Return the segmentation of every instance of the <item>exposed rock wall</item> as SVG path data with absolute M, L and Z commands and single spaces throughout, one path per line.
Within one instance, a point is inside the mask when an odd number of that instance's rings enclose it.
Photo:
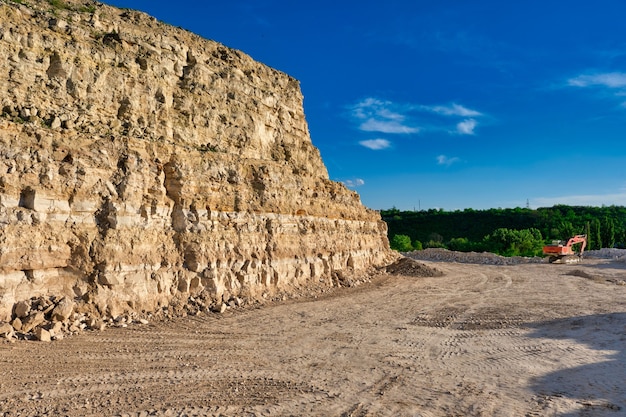
M 336 274 L 358 274 L 391 261 L 385 224 L 377 213 L 363 207 L 357 194 L 330 180 L 318 150 L 311 144 L 303 108 L 298 81 L 235 50 L 159 22 L 143 13 L 118 9 L 88 1 L 53 2 L 30 0 L 26 6 L 7 0 L 0 0 L 0 279 L 0 320 L 10 319 L 15 302 L 43 295 L 59 295 L 92 302 L 102 314 L 114 316 L 129 309 L 150 311 L 169 302 L 176 294 L 207 290 L 217 299 L 231 295 L 257 297 L 264 292 L 323 279 L 330 284 Z

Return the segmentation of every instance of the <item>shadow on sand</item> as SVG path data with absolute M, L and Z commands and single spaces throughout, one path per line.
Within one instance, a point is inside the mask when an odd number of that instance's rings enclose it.
M 586 258 L 579 264 L 576 264 L 582 267 L 586 267 L 600 269 L 607 269 L 622 270 L 626 272 L 626 262 L 620 260 L 610 259 Z
M 562 358 L 581 365 L 559 370 L 534 379 L 531 387 L 551 413 L 545 415 L 553 415 L 561 417 L 586 416 L 626 416 L 626 312 L 573 317 L 528 324 L 529 328 L 534 329 L 530 336 L 543 339 L 564 340 L 572 340 L 598 352 L 593 352 L 572 348 L 571 345 L 563 344 Z M 556 344 L 556 352 L 561 348 Z

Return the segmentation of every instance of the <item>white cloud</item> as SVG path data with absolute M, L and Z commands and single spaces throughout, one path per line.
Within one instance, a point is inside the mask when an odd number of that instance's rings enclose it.
M 392 134 L 404 134 L 415 133 L 420 132 L 418 128 L 411 127 L 394 120 L 386 120 L 368 119 L 359 126 L 360 130 L 364 131 L 373 132 L 387 133 Z
M 351 117 L 359 130 L 367 132 L 377 132 L 387 134 L 415 134 L 422 131 L 415 121 L 418 117 L 430 126 L 426 129 L 434 131 L 447 131 L 453 134 L 474 135 L 477 124 L 476 118 L 485 116 L 480 112 L 456 103 L 445 105 L 435 105 L 431 106 L 407 103 L 396 103 L 372 97 L 368 97 L 349 107 Z M 450 121 L 445 121 L 440 117 L 432 116 L 433 114 L 457 120 L 451 123 L 457 123 L 454 128 L 449 127 Z M 369 147 L 365 142 L 360 144 Z M 368 144 L 377 146 L 372 143 Z
M 474 130 L 477 124 L 476 120 L 472 119 L 467 119 L 458 123 L 456 127 L 457 129 L 457 133 L 467 135 L 473 135 L 475 134 Z
M 352 107 L 353 115 L 359 119 L 366 119 L 374 117 L 392 120 L 400 120 L 405 119 L 403 115 L 392 109 L 398 106 L 389 101 L 385 101 L 371 97 L 363 100 Z
M 422 106 L 423 109 L 439 114 L 449 116 L 473 117 L 477 117 L 483 114 L 475 110 L 470 109 L 458 104 L 454 103 L 449 106 Z
M 626 73 L 613 72 L 611 73 L 600 73 L 591 75 L 587 74 L 572 78 L 567 81 L 569 86 L 580 87 L 584 87 L 599 86 L 614 89 L 626 88 Z
M 367 98 L 351 107 L 352 115 L 359 122 L 359 129 L 364 131 L 388 133 L 393 134 L 407 134 L 419 132 L 419 128 L 412 125 L 406 121 L 407 116 L 403 113 L 407 110 L 403 106 L 387 101 L 380 100 L 375 98 Z
M 571 87 L 586 88 L 593 88 L 597 91 L 599 89 L 604 96 L 609 95 L 615 97 L 622 102 L 617 105 L 621 108 L 626 108 L 626 102 L 622 101 L 624 96 L 626 96 L 626 73 L 622 72 L 612 72 L 608 73 L 584 74 L 567 80 L 567 86 Z
M 359 142 L 359 144 L 367 148 L 374 150 L 380 150 L 388 148 L 392 145 L 391 144 L 388 140 L 384 139 L 372 139 L 368 140 L 364 140 Z
M 442 165 L 449 166 L 460 161 L 461 160 L 457 157 L 449 157 L 445 155 L 440 155 L 436 157 L 436 158 L 438 165 Z
M 553 197 L 540 197 L 532 199 L 531 201 L 534 207 L 548 207 L 560 204 L 576 206 L 594 206 L 598 207 L 604 205 L 608 206 L 612 205 L 621 206 L 626 206 L 626 190 L 620 190 L 620 192 L 604 194 L 593 194 L 573 195 Z
M 353 188 L 359 187 L 365 184 L 365 182 L 363 179 L 358 178 L 354 179 L 341 181 L 346 187 Z

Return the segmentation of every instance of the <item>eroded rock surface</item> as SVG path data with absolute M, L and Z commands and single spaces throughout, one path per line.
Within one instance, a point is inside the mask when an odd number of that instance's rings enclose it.
M 151 311 L 169 305 L 173 298 L 202 291 L 221 303 L 238 298 L 253 299 L 294 286 L 336 282 L 336 276 L 366 274 L 371 268 L 386 265 L 395 256 L 389 251 L 385 226 L 377 213 L 363 207 L 357 194 L 330 180 L 318 150 L 311 144 L 302 104 L 303 97 L 296 79 L 257 62 L 245 54 L 157 21 L 148 15 L 88 1 L 53 2 L 29 0 L 28 5 L 2 0 L 0 4 L 0 187 L 0 322 L 18 319 L 29 328 L 39 317 L 18 317 L 25 307 L 20 302 L 37 297 L 66 298 L 62 305 L 56 303 L 46 317 L 69 320 L 76 303 L 90 303 L 92 313 L 112 318 L 131 311 Z

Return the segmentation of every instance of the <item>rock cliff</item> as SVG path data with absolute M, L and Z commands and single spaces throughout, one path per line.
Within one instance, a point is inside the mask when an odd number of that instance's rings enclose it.
M 321 282 L 333 286 L 339 277 L 365 273 L 371 268 L 385 265 L 393 258 L 386 237 L 386 226 L 377 213 L 363 207 L 357 194 L 330 180 L 319 153 L 310 140 L 298 81 L 233 49 L 159 22 L 144 13 L 118 9 L 90 1 L 0 0 L 0 8 L 0 321 L 12 319 L 17 302 L 42 295 L 90 303 L 101 315 L 113 317 L 129 310 L 152 311 L 169 303 L 173 297 L 203 291 L 219 301 L 235 296 L 253 298 L 289 287 Z

